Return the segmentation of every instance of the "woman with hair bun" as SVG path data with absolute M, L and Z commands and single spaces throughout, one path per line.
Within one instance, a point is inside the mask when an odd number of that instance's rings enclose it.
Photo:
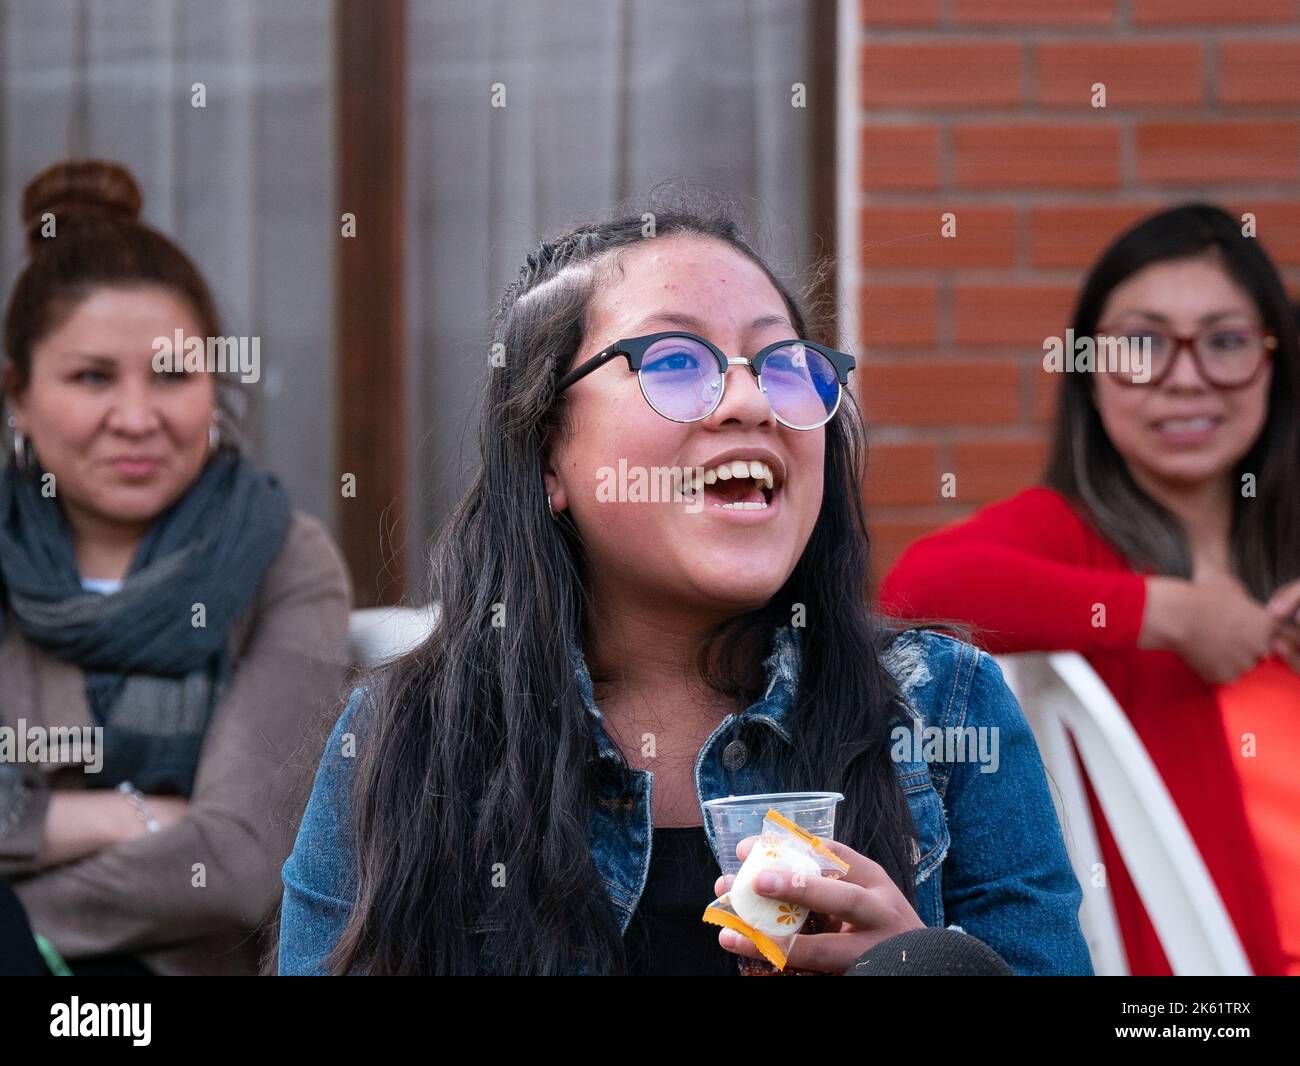
M 4 322 L 4 389 L 13 457 L 0 477 L 0 724 L 17 743 L 0 750 L 0 927 L 34 932 L 0 939 L 0 972 L 41 972 L 41 957 L 56 971 L 126 974 L 253 973 L 256 969 L 258 929 L 277 899 L 278 870 L 291 845 L 285 764 L 296 754 L 343 679 L 350 587 L 341 557 L 317 520 L 293 511 L 284 488 L 242 456 L 221 398 L 228 388 L 211 366 L 158 363 L 159 339 L 221 335 L 208 284 L 176 244 L 139 221 L 142 195 L 128 170 L 111 162 L 73 161 L 50 166 L 28 185 L 21 202 L 30 258 L 14 286 Z M 79 755 L 30 744 L 63 728 L 82 740 Z

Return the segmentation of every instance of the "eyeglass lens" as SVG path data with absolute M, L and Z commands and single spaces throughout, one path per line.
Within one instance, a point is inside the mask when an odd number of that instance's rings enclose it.
M 1227 326 L 1198 333 L 1194 343 L 1202 371 L 1212 383 L 1231 384 L 1250 379 L 1257 370 L 1266 349 L 1264 336 L 1257 330 L 1242 326 Z M 1178 345 L 1171 335 L 1156 330 L 1135 329 L 1123 331 L 1132 343 L 1144 343 L 1149 339 L 1151 347 L 1151 379 L 1158 379 L 1166 370 Z
M 665 417 L 684 422 L 703 419 L 717 407 L 723 390 L 723 375 L 712 352 L 699 342 L 683 337 L 670 337 L 654 342 L 644 355 L 640 372 L 643 391 L 653 407 Z M 761 371 L 761 380 L 772 409 L 781 421 L 795 428 L 813 428 L 824 423 L 837 408 L 840 386 L 836 369 L 823 354 L 802 344 L 792 343 L 768 354 Z

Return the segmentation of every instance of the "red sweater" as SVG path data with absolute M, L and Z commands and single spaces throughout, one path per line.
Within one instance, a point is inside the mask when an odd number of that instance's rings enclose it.
M 1206 864 L 1257 974 L 1282 974 L 1285 965 L 1263 865 L 1248 823 L 1239 778 L 1234 768 L 1214 690 L 1173 653 L 1138 649 L 1145 602 L 1145 579 L 1078 516 L 1063 497 L 1047 488 L 1034 488 L 983 509 L 965 521 L 916 541 L 885 578 L 880 595 L 882 610 L 901 617 L 954 620 L 976 627 L 975 639 L 992 654 L 1073 649 L 1088 660 L 1126 712 L 1170 792 Z M 1089 784 L 1087 790 L 1132 974 L 1170 974 L 1170 968 Z

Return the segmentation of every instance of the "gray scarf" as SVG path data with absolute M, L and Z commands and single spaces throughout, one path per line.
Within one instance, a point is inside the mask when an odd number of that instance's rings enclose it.
M 93 787 L 111 787 L 127 779 L 143 792 L 189 795 L 206 727 L 229 671 L 230 628 L 250 604 L 260 582 L 285 541 L 291 517 L 288 495 L 273 476 L 258 471 L 235 451 L 217 451 L 184 494 L 154 520 L 142 540 L 119 591 L 108 596 L 82 587 L 70 529 L 57 500 L 41 495 L 41 471 L 20 472 L 10 463 L 0 478 L 0 593 L 18 628 L 35 644 L 85 670 L 88 698 L 95 721 L 103 727 L 103 769 Z

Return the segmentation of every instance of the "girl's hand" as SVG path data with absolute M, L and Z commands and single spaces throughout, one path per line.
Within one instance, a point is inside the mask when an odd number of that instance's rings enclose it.
M 1231 578 L 1218 576 L 1190 582 L 1177 578 L 1155 576 L 1146 578 L 1147 599 L 1138 647 L 1176 652 L 1208 685 L 1230 684 L 1268 655 L 1278 634 L 1278 619 L 1264 606 L 1255 601 L 1240 583 Z
M 851 865 L 849 871 L 838 879 L 823 876 L 803 878 L 803 885 L 794 885 L 788 872 L 760 875 L 754 887 L 763 896 L 797 904 L 829 917 L 828 932 L 798 935 L 788 954 L 787 967 L 841 975 L 868 949 L 890 937 L 925 925 L 880 865 L 843 844 L 827 840 L 828 848 Z M 720 946 L 733 953 L 755 959 L 763 956 L 748 938 L 724 927 L 719 934 Z M 759 838 L 754 836 L 743 839 L 737 847 L 737 856 L 743 861 Z M 714 885 L 717 897 L 727 892 L 735 876 L 720 877 Z M 775 877 L 780 883 L 769 890 L 762 884 L 767 877 Z
M 1268 613 L 1276 620 L 1276 628 L 1270 648 L 1277 655 L 1293 670 L 1300 674 L 1300 579 L 1282 587 L 1273 595 L 1267 606 Z

